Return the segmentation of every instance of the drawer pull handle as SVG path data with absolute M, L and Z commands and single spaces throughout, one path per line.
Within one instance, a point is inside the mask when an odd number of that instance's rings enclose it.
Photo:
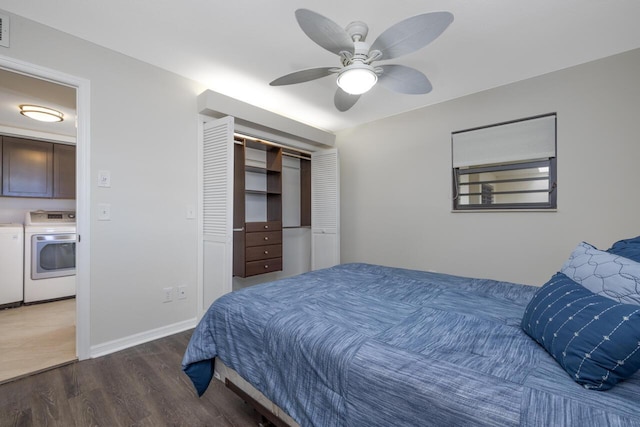
M 264 265 L 264 268 L 267 269 L 269 268 L 269 265 Z
M 267 229 L 270 227 L 268 225 L 264 225 L 264 228 Z
M 265 249 L 264 254 L 268 254 L 269 253 L 267 249 L 266 251 Z
M 264 237 L 265 242 L 266 241 L 270 239 L 268 237 Z

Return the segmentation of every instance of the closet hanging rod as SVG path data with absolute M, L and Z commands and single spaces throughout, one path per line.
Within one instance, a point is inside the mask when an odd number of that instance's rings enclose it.
M 264 144 L 282 148 L 288 150 L 295 151 L 299 153 L 306 154 L 310 156 L 312 153 L 305 150 L 300 149 L 289 146 L 275 142 L 262 139 L 240 133 L 234 132 L 234 138 L 236 137 L 247 139 Z M 234 142 L 241 143 L 237 141 L 234 139 Z
M 311 158 L 310 157 L 302 156 L 292 153 L 284 152 L 283 150 L 282 154 L 283 156 L 287 156 L 300 159 L 307 160 L 311 160 Z

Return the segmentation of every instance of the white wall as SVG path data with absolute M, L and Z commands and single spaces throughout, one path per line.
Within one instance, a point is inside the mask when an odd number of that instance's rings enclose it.
M 340 132 L 336 142 L 341 154 L 341 176 L 342 262 L 360 261 L 540 285 L 559 269 L 577 243 L 583 239 L 605 250 L 617 239 L 640 235 L 638 216 L 640 201 L 635 192 L 640 176 L 640 140 L 638 122 L 640 115 L 640 49 L 608 58 L 403 114 Z M 451 213 L 451 132 L 551 112 L 557 112 L 558 150 L 558 212 Z
M 24 223 L 26 213 L 31 211 L 40 210 L 75 210 L 76 206 L 75 200 L 69 199 L 54 199 L 32 198 L 4 197 L 0 197 L 0 223 Z
M 186 205 L 197 205 L 197 116 L 196 97 L 204 88 L 189 80 L 34 22 L 11 15 L 11 48 L 0 48 L 0 54 L 37 65 L 89 80 L 91 87 L 91 119 L 90 128 L 91 176 L 91 345 L 95 346 L 144 332 L 196 318 L 196 290 L 197 222 L 186 218 Z M 188 285 L 187 299 L 162 304 L 162 287 Z M 97 203 L 111 203 L 112 221 L 97 221 Z M 99 170 L 111 170 L 111 188 L 97 188 L 97 174 Z

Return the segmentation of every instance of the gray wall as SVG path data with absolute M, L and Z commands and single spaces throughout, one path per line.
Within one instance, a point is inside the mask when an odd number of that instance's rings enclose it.
M 0 55 L 6 56 L 89 80 L 91 86 L 90 161 L 91 175 L 91 345 L 94 346 L 196 318 L 196 300 L 197 222 L 186 218 L 186 206 L 197 203 L 197 117 L 196 96 L 204 89 L 193 82 L 155 67 L 17 16 L 11 15 L 11 48 L 0 48 Z M 188 285 L 187 299 L 162 304 L 162 287 Z M 97 203 L 111 203 L 112 221 L 97 221 Z M 112 188 L 97 188 L 97 174 L 99 170 L 111 170 Z
M 403 114 L 340 132 L 336 141 L 341 157 L 341 242 L 342 262 L 367 262 L 540 285 L 559 269 L 574 247 L 583 239 L 605 250 L 617 239 L 639 235 L 640 200 L 635 192 L 640 176 L 640 141 L 638 121 L 640 117 L 640 49 L 597 61 Z M 451 158 L 450 133 L 454 131 L 557 111 L 558 129 L 558 212 L 451 213 Z

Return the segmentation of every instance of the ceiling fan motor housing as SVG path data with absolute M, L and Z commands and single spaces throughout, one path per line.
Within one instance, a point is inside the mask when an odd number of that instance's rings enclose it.
M 346 26 L 345 30 L 349 35 L 353 41 L 363 41 L 366 39 L 368 32 L 368 28 L 367 24 L 361 21 L 354 21 Z
M 370 64 L 370 44 L 364 42 L 357 41 L 353 43 L 353 52 L 341 52 L 341 62 L 344 67 L 348 66 L 354 63 Z

